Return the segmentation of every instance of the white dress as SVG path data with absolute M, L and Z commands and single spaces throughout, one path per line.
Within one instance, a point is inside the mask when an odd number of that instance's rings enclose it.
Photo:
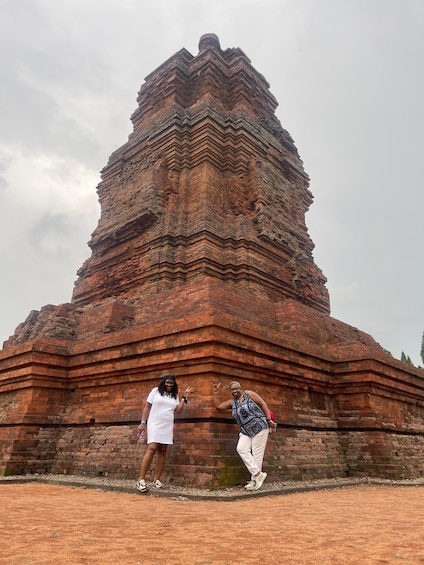
M 161 395 L 158 390 L 158 387 L 154 387 L 148 396 L 147 401 L 151 406 L 147 424 L 147 443 L 173 444 L 174 413 L 179 403 L 178 396 L 176 399 L 171 396 Z

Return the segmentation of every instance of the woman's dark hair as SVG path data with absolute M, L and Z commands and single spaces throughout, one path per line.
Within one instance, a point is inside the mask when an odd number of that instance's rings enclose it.
M 168 380 L 172 380 L 174 381 L 174 385 L 170 393 L 171 396 L 176 399 L 178 395 L 178 385 L 175 379 L 175 375 L 171 373 L 167 373 L 162 376 L 162 379 L 158 386 L 158 390 L 161 395 L 163 396 L 165 392 L 165 381 Z

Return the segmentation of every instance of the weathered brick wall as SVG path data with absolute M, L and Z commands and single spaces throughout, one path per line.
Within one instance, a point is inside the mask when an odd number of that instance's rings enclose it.
M 277 434 L 270 434 L 265 457 L 264 467 L 271 480 L 303 480 L 342 477 L 385 477 L 393 479 L 413 478 L 422 476 L 424 467 L 424 437 L 418 436 L 377 431 L 354 431 L 342 433 L 336 430 L 292 429 L 280 423 Z M 136 478 L 146 446 L 136 441 L 135 435 L 136 425 L 108 426 L 100 425 L 57 429 L 41 427 L 34 436 L 33 450 L 26 450 L 27 461 L 21 472 L 38 473 L 72 474 L 96 477 L 101 476 L 113 478 Z M 176 484 L 212 487 L 244 483 L 249 476 L 236 453 L 237 430 L 233 423 L 181 422 L 175 425 L 175 444 L 168 449 L 164 480 Z
M 62 429 L 56 445 L 55 459 L 51 462 L 50 473 L 85 475 L 94 477 L 101 476 L 120 478 L 125 477 L 131 478 L 136 477 L 140 461 L 141 445 L 136 441 L 135 425 L 100 425 L 66 427 Z M 43 429 L 42 434 L 47 433 Z
M 51 347 L 48 353 L 45 345 L 33 346 L 25 358 L 25 369 L 20 362 L 14 369 L 10 360 L 23 358 L 8 350 L 8 369 L 0 380 L 2 461 L 1 473 L 47 472 L 130 478 L 136 478 L 144 448 L 134 437 L 147 394 L 166 370 L 176 372 L 181 391 L 190 383 L 197 389 L 175 424 L 175 445 L 169 448 L 164 478 L 178 483 L 217 486 L 244 482 L 247 474 L 236 453 L 237 430 L 229 412 L 218 412 L 213 405 L 211 382 L 222 382 L 222 399 L 229 398 L 228 382 L 238 379 L 244 388 L 255 390 L 267 400 L 279 423 L 278 432 L 270 435 L 265 464 L 271 478 L 300 480 L 340 476 L 381 476 L 393 478 L 421 476 L 423 465 L 424 380 L 419 370 L 391 359 L 359 359 L 340 361 L 285 347 L 278 332 L 270 339 L 270 331 L 256 327 L 256 335 L 239 333 L 240 325 L 228 323 L 228 327 L 203 327 L 174 333 L 171 338 L 161 335 L 123 341 L 119 334 L 91 344 L 79 345 L 73 355 L 70 350 L 66 362 Z M 53 368 L 59 357 L 68 368 L 67 378 L 55 377 Z M 21 385 L 15 389 L 17 374 Z

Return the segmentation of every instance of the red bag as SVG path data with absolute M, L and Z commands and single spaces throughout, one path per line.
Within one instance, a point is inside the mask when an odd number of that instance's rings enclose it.
M 274 422 L 275 422 L 275 418 L 274 414 L 270 409 L 270 419 Z M 270 433 L 272 433 L 276 432 L 277 426 L 274 426 L 272 429 L 270 426 Z

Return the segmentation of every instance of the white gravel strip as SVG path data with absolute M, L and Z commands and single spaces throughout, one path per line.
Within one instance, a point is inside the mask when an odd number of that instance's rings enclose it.
M 25 483 L 38 483 L 67 486 L 75 488 L 88 488 L 103 491 L 113 491 L 138 494 L 142 496 L 153 495 L 181 500 L 234 500 L 262 496 L 289 494 L 301 492 L 353 487 L 363 484 L 368 484 L 388 486 L 424 486 L 424 478 L 393 481 L 387 479 L 369 478 L 339 478 L 304 481 L 266 481 L 261 489 L 257 491 L 246 491 L 243 486 L 238 486 L 215 489 L 210 489 L 167 484 L 161 489 L 155 489 L 152 485 L 146 493 L 140 493 L 135 489 L 136 480 L 122 479 L 114 479 L 106 477 L 91 477 L 72 475 L 48 474 L 26 474 L 0 477 L 0 484 Z

